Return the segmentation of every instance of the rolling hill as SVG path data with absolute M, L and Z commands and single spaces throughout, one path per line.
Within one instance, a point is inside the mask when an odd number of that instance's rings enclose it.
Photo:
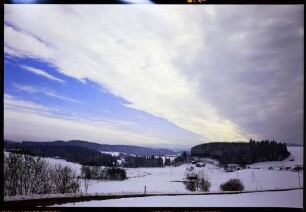
M 124 153 L 129 155 L 148 156 L 154 155 L 156 156 L 173 155 L 177 154 L 173 151 L 168 149 L 156 149 L 144 147 L 128 145 L 117 145 L 101 144 L 85 141 L 78 140 L 62 141 L 58 140 L 56 141 L 40 142 L 28 141 L 24 141 L 20 143 L 6 140 L 4 140 L 4 147 L 7 148 L 11 146 L 17 145 L 20 144 L 33 147 L 38 146 L 55 147 L 53 146 L 62 147 L 66 146 L 69 147 L 79 147 L 88 149 L 101 152 L 101 151 L 112 152 L 117 152 Z

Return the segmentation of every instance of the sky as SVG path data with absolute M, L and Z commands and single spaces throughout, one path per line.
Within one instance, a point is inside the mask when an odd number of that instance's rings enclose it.
M 17 141 L 27 140 L 36 141 L 67 140 L 75 139 L 101 143 L 134 145 L 163 148 L 188 148 L 201 143 L 214 142 L 227 142 L 272 139 L 281 142 L 303 144 L 304 28 L 304 5 L 207 5 L 203 6 L 167 5 L 4 5 L 4 138 Z

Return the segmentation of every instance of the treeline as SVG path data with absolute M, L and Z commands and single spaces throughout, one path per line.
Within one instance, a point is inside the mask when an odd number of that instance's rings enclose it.
M 258 162 L 271 161 L 278 161 L 286 159 L 290 154 L 285 143 L 278 143 L 273 140 L 271 141 L 267 140 L 257 141 L 250 139 L 250 142 L 247 143 L 243 142 L 230 143 L 226 142 L 201 144 L 191 148 L 191 156 L 206 157 L 216 159 L 223 164 L 235 163 L 236 164 L 249 164 Z
M 181 155 L 178 156 L 174 159 L 173 164 L 176 166 L 178 166 L 182 164 L 187 163 L 190 159 L 190 154 L 189 156 L 185 150 Z
M 48 163 L 40 157 L 33 157 L 29 155 L 20 154 L 16 153 L 9 153 L 8 156 L 4 155 L 4 162 L 3 166 L 4 170 L 4 196 L 21 195 L 41 194 L 74 193 L 78 192 L 80 188 L 80 183 L 77 177 L 75 172 L 69 167 L 60 165 L 61 164 L 52 165 Z
M 126 157 L 124 163 L 123 161 L 123 166 L 126 167 L 134 168 L 143 167 L 163 167 L 164 165 L 163 160 L 161 157 L 157 157 L 157 158 L 153 155 L 151 156 L 141 156 L 143 157 L 137 156 L 136 157 L 130 156 Z M 169 160 L 170 162 L 170 159 Z
M 84 165 L 91 166 L 111 166 L 116 165 L 116 158 L 115 158 L 108 154 L 103 154 L 97 151 L 89 149 L 83 147 L 64 145 L 50 145 L 41 143 L 33 145 L 30 145 L 26 143 L 5 143 L 5 148 L 9 151 L 16 151 L 20 153 L 34 156 L 47 157 L 58 157 L 67 161 Z
M 98 166 L 82 166 L 81 169 L 81 175 L 83 179 L 94 179 L 99 180 L 99 179 L 118 180 L 123 180 L 127 178 L 125 169 L 119 168 L 111 168 L 105 167 L 105 168 Z
M 171 161 L 170 157 L 165 157 L 165 162 L 159 155 L 158 157 L 153 155 L 151 156 L 141 156 L 143 157 L 138 156 L 134 157 L 130 156 L 126 157 L 124 163 L 123 161 L 123 166 L 126 167 L 132 168 L 145 167 L 156 167 L 173 166 L 171 165 L 177 166 L 188 162 L 189 160 L 190 162 L 190 155 L 187 154 L 187 152 L 183 152 L 183 153 L 175 158 L 173 159 L 175 160 Z

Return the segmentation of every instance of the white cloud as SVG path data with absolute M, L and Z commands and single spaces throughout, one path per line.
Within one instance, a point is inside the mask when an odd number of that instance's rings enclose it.
M 104 119 L 83 119 L 78 117 L 63 115 L 60 114 L 60 110 L 48 107 L 28 101 L 18 99 L 11 95 L 5 93 L 4 100 L 4 137 L 19 141 L 22 140 L 33 140 L 38 141 L 55 140 L 59 139 L 66 140 L 79 139 L 102 143 L 122 144 L 129 143 L 139 144 L 145 140 L 148 145 L 153 145 L 160 144 L 164 141 L 152 134 L 135 132 L 132 128 L 133 123 L 123 121 Z
M 31 113 L 9 110 L 4 110 L 4 137 L 19 141 L 22 140 L 31 140 L 38 141 L 55 140 L 59 139 L 64 140 L 71 140 L 75 139 L 86 140 L 99 143 L 125 144 L 129 143 L 138 144 L 143 144 L 144 139 L 146 141 L 146 145 L 154 145 L 161 144 L 163 141 L 153 135 L 140 133 L 131 132 L 127 130 L 124 130 L 113 127 L 106 127 L 105 124 L 88 123 L 88 121 L 80 122 L 80 120 L 70 120 L 66 117 L 64 118 L 52 117 L 45 115 L 39 115 L 36 113 Z
M 23 65 L 21 67 L 26 70 L 35 74 L 46 78 L 50 80 L 62 83 L 66 82 L 65 81 L 61 79 L 55 77 L 40 69 L 35 68 Z
M 46 45 L 34 37 L 30 35 L 16 30 L 9 26 L 5 25 L 4 32 L 5 40 L 5 44 L 4 51 L 13 56 L 25 57 L 38 58 L 46 59 L 50 59 L 53 51 Z
M 38 89 L 33 87 L 34 86 L 26 85 L 22 85 L 18 83 L 13 83 L 13 88 L 14 86 L 17 90 L 24 91 L 30 93 L 38 93 L 39 91 Z
M 85 104 L 84 102 L 71 98 L 56 94 L 55 92 L 46 90 L 42 93 L 45 95 L 59 99 L 65 101 L 77 103 Z
M 4 96 L 4 109 L 12 110 L 25 111 L 36 112 L 40 114 L 45 114 L 55 112 L 59 110 L 55 108 L 52 108 L 39 104 L 31 102 L 17 98 L 11 95 L 5 93 Z
M 60 95 L 53 91 L 52 90 L 41 87 L 39 88 L 28 85 L 23 85 L 16 83 L 13 84 L 13 85 L 16 89 L 30 93 L 40 93 L 44 95 L 59 99 L 65 101 L 77 103 L 85 104 L 85 103 L 76 99 L 71 98 Z
M 87 6 L 25 5 L 21 7 L 17 5 L 5 5 L 5 22 L 15 27 L 18 31 L 11 27 L 5 25 L 5 53 L 16 56 L 38 58 L 54 65 L 61 73 L 85 82 L 85 79 L 89 79 L 102 86 L 109 92 L 125 99 L 131 103 L 127 107 L 135 108 L 166 119 L 178 126 L 199 135 L 207 141 L 221 141 L 246 140 L 252 134 L 245 130 L 223 115 L 206 95 L 202 95 L 203 91 L 198 75 L 207 82 L 212 81 L 227 83 L 218 74 L 211 74 L 215 68 L 208 64 L 210 59 L 218 56 L 216 50 L 207 58 L 207 54 L 216 46 L 208 42 L 205 27 L 214 28 L 214 24 L 208 26 L 208 21 L 217 21 L 217 12 L 209 5 L 207 10 L 200 8 L 176 6 L 157 6 L 137 5 L 129 6 L 111 5 Z M 248 34 L 243 32 L 228 35 L 237 48 L 232 54 L 237 56 L 239 51 L 245 49 L 242 53 L 246 55 L 250 53 L 246 47 Z M 182 67 L 192 67 L 195 58 L 201 58 L 207 64 L 203 70 L 198 66 L 181 71 Z M 226 66 L 220 58 L 219 65 Z M 212 86 L 210 93 L 214 94 Z M 213 37 L 217 40 L 223 38 Z

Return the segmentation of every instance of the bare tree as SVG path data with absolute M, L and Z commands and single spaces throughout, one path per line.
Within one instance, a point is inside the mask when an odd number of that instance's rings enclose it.
M 22 161 L 21 154 L 11 153 L 6 157 L 5 156 L 4 165 L 4 175 L 5 177 L 4 182 L 4 186 L 5 194 L 10 196 L 20 194 L 21 191 L 20 186 L 20 179 L 19 177 L 21 173 L 20 174 L 20 169 Z
M 85 193 L 89 192 L 88 191 L 89 186 L 92 185 L 90 183 L 90 179 L 88 178 L 83 178 L 84 186 Z
M 78 191 L 80 184 L 75 172 L 71 168 L 67 166 L 63 167 L 62 165 L 58 164 L 54 166 L 50 166 L 47 162 L 39 157 L 35 157 L 27 155 L 16 153 L 9 153 L 4 159 L 4 196 L 21 195 L 39 194 L 56 193 L 75 193 Z

